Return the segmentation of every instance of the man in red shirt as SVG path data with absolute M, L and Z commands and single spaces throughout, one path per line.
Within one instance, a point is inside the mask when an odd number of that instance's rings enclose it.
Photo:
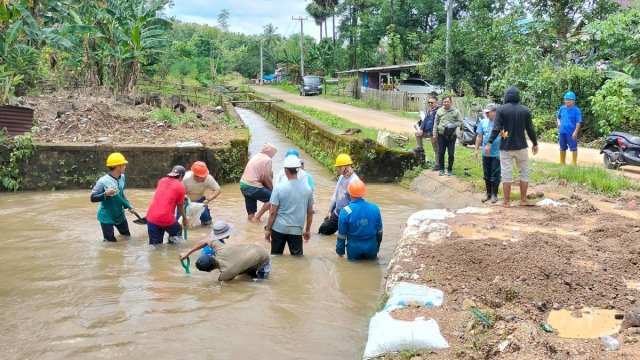
M 159 180 L 154 197 L 147 213 L 147 225 L 150 245 L 162 244 L 165 231 L 169 234 L 168 243 L 172 244 L 184 242 L 181 235 L 182 229 L 175 216 L 176 206 L 182 218 L 182 226 L 187 227 L 188 223 L 183 206 L 186 192 L 182 180 L 186 172 L 184 167 L 178 165 L 173 167 L 172 172 L 165 177 Z

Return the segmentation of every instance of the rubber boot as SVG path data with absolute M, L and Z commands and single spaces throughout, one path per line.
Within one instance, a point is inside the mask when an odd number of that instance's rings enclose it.
M 486 194 L 485 198 L 482 199 L 481 202 L 484 203 L 487 201 L 491 200 L 492 185 L 490 181 L 489 180 L 485 180 Z
M 498 182 L 496 183 L 492 183 L 491 186 L 491 203 L 493 204 L 497 203 L 498 199 L 498 192 L 500 183 Z
M 577 151 L 573 151 L 572 154 L 572 165 L 576 166 L 577 165 L 577 161 L 578 153 Z
M 560 164 L 562 165 L 566 164 L 566 151 L 560 151 Z

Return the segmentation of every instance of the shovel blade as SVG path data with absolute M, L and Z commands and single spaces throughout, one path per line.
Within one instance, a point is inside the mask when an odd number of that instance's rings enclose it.
M 144 218 L 140 218 L 133 220 L 133 223 L 143 225 L 147 224 L 147 220 L 146 217 L 142 217 Z

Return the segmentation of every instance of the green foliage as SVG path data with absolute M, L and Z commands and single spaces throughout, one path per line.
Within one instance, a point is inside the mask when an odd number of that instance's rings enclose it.
M 4 189 L 14 191 L 18 189 L 21 181 L 20 174 L 19 165 L 27 161 L 33 155 L 35 148 L 32 137 L 32 133 L 28 132 L 17 136 L 10 140 L 8 145 L 4 145 L 10 150 L 8 161 L 0 162 L 0 189 Z M 36 131 L 35 127 L 32 131 Z
M 157 122 L 164 123 L 168 123 L 172 126 L 177 127 L 184 123 L 189 122 L 194 122 L 198 120 L 195 114 L 191 112 L 183 113 L 178 113 L 167 107 L 163 107 L 155 109 L 148 113 L 148 116 L 152 119 Z
M 640 186 L 621 176 L 617 175 L 613 175 L 611 171 L 602 168 L 588 167 L 562 166 L 549 174 L 552 178 L 565 180 L 570 183 L 586 187 L 588 191 L 612 197 L 619 197 L 622 190 L 640 190 Z
M 605 135 L 613 130 L 620 131 L 637 131 L 640 127 L 640 97 L 632 89 L 628 87 L 625 80 L 620 78 L 608 80 L 603 87 L 594 94 L 590 99 L 594 114 L 596 115 L 601 134 Z
M 15 87 L 21 83 L 23 79 L 23 75 L 17 75 L 13 72 L 8 71 L 8 68 L 6 64 L 2 64 L 4 65 L 0 65 L 0 105 L 10 104 L 11 105 L 16 105 L 15 91 Z

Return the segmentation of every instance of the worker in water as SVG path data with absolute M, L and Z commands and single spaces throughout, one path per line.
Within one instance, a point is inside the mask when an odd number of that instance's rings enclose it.
M 351 197 L 352 201 L 341 210 L 339 217 L 338 233 L 336 247 L 336 252 L 340 257 L 344 256 L 346 250 L 348 260 L 375 259 L 379 251 L 381 241 L 382 241 L 383 230 L 380 210 L 377 205 L 366 201 L 363 198 L 366 192 L 365 184 L 359 179 L 352 180 L 348 187 L 348 191 Z
M 200 256 L 196 263 L 197 270 L 209 272 L 215 269 L 220 269 L 218 281 L 228 281 L 233 279 L 240 274 L 245 274 L 249 275 L 253 278 L 262 279 L 268 278 L 271 268 L 271 259 L 267 251 L 257 244 L 226 244 L 221 241 L 227 239 L 233 231 L 233 224 L 225 222 L 224 226 L 220 226 L 218 230 L 214 229 L 207 239 L 203 239 L 187 252 L 182 253 L 178 256 L 180 260 L 186 259 L 191 254 L 209 245 L 213 249 L 214 253 L 205 253 Z
M 181 243 L 184 241 L 181 234 L 182 229 L 175 216 L 176 207 L 182 218 L 182 224 L 186 228 L 189 224 L 185 214 L 184 204 L 186 192 L 182 180 L 187 170 L 183 166 L 176 165 L 169 174 L 158 181 L 154 197 L 149 207 L 147 214 L 147 227 L 150 245 L 162 244 L 165 232 L 169 234 L 168 243 L 172 244 Z
M 197 161 L 192 164 L 190 171 L 187 171 L 182 181 L 185 188 L 187 196 L 191 202 L 203 203 L 205 205 L 204 210 L 200 218 L 201 224 L 206 225 L 212 225 L 212 218 L 210 214 L 209 203 L 218 197 L 221 193 L 221 189 L 219 185 L 210 173 L 205 163 L 201 161 Z M 208 195 L 205 194 L 206 189 L 212 192 Z
M 114 235 L 114 226 L 122 236 L 130 236 L 130 232 L 124 212 L 124 208 L 133 213 L 134 209 L 124 194 L 125 182 L 125 172 L 128 162 L 121 153 L 113 153 L 108 156 L 106 162 L 109 172 L 98 180 L 93 188 L 90 196 L 91 202 L 100 202 L 97 217 L 101 227 L 103 235 L 103 241 L 108 242 L 116 242 L 117 240 Z
M 325 235 L 333 235 L 338 229 L 338 220 L 340 212 L 351 200 L 348 190 L 348 186 L 350 182 L 358 178 L 357 174 L 354 172 L 352 160 L 348 154 L 339 154 L 336 159 L 335 165 L 339 178 L 334 193 L 332 197 L 331 204 L 322 224 L 319 229 L 319 233 Z
M 303 255 L 303 238 L 305 243 L 310 240 L 310 229 L 313 217 L 313 194 L 306 180 L 299 180 L 297 173 L 301 166 L 300 159 L 294 155 L 288 155 L 284 161 L 284 165 L 287 181 L 280 182 L 275 186 L 270 199 L 271 206 L 269 219 L 265 229 L 265 240 L 271 244 L 271 255 L 282 255 L 287 244 L 291 255 Z
M 286 159 L 290 155 L 294 155 L 300 160 L 301 166 L 298 171 L 297 176 L 300 181 L 307 183 L 311 190 L 314 191 L 314 183 L 311 174 L 304 170 L 304 162 L 301 158 L 297 149 L 291 149 L 286 152 L 285 157 Z M 284 167 L 275 177 L 274 186 L 281 182 L 288 181 L 285 171 Z
M 248 216 L 248 220 L 255 222 L 260 222 L 260 218 L 270 207 L 269 201 L 273 187 L 273 181 L 272 160 L 278 149 L 273 145 L 269 143 L 264 143 L 261 148 L 261 152 L 253 156 L 247 164 L 240 180 L 240 188 L 245 200 L 245 205 Z M 263 203 L 261 210 L 257 214 L 257 202 L 259 201 Z

